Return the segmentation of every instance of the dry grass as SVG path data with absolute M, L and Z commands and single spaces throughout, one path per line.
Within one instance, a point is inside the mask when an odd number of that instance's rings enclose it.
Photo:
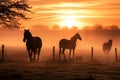
M 25 49 L 19 50 L 7 50 L 6 53 L 5 58 L 5 62 L 0 62 L 0 80 L 119 80 L 120 78 L 120 63 L 118 62 L 103 63 L 102 60 L 95 58 L 96 60 L 95 59 L 92 63 L 90 60 L 89 56 L 82 55 L 82 54 L 77 57 L 75 61 L 61 61 L 55 60 L 57 61 L 52 61 L 52 56 L 50 56 L 50 55 L 52 51 L 46 49 L 41 52 L 40 61 L 40 62 L 33 63 L 35 62 L 29 62 L 28 55 Z

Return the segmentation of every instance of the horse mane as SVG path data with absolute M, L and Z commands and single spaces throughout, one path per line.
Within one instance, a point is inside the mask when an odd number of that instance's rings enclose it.
M 69 40 L 72 40 L 77 37 L 75 36 L 80 34 L 78 33 L 77 33 Z
M 28 29 L 27 33 L 28 31 L 28 35 L 32 37 L 32 35 L 29 31 Z

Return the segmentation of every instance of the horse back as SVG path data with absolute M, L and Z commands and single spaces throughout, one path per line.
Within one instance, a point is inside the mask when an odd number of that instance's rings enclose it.
M 33 37 L 33 43 L 35 47 L 41 48 L 42 46 L 42 41 L 40 37 Z
M 70 49 L 71 47 L 71 49 L 75 48 L 76 44 L 73 43 L 69 40 L 65 39 L 61 39 L 59 43 L 59 47 L 62 48 L 66 48 Z

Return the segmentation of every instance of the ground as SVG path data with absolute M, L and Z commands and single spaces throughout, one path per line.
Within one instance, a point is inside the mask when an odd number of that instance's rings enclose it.
M 80 53 L 80 56 L 76 56 L 75 60 L 73 61 L 63 61 L 65 60 L 59 61 L 57 59 L 57 57 L 56 58 L 55 56 L 55 61 L 52 61 L 52 50 L 48 50 L 46 49 L 42 50 L 40 57 L 40 61 L 38 62 L 29 62 L 28 54 L 26 50 L 25 49 L 21 50 L 21 49 L 19 50 L 12 48 L 12 50 L 6 50 L 5 53 L 5 60 L 4 62 L 0 62 L 0 80 L 120 80 L 120 62 L 116 62 L 114 58 L 114 54 L 111 54 L 112 59 L 110 57 L 108 62 L 103 62 L 103 57 L 101 53 L 101 57 L 96 55 L 94 57 L 94 61 L 91 61 L 90 59 L 89 52 L 84 53 Z M 57 56 L 57 53 L 56 53 L 56 57 Z M 102 52 L 97 52 L 100 53 Z M 84 54 L 86 55 L 81 55 Z M 78 53 L 79 54 L 79 50 Z
M 37 63 L 31 62 L 22 62 L 18 63 L 14 62 L 4 62 L 0 63 L 0 79 L 3 80 L 7 79 L 8 80 L 120 80 L 120 63 L 116 62 L 111 64 L 103 64 L 96 62 L 90 62 L 86 63 L 78 62 L 73 62 L 69 61 L 65 62 L 61 61 L 61 62 L 56 61 L 54 62 L 35 62 Z

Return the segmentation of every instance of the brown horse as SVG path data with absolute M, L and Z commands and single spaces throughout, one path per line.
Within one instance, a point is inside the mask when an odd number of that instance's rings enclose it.
M 39 62 L 39 57 L 42 45 L 42 40 L 38 37 L 32 37 L 32 34 L 28 31 L 30 30 L 24 30 L 24 36 L 23 41 L 26 42 L 26 45 L 29 56 L 31 62 L 32 60 L 32 52 L 34 52 L 34 62 L 35 60 L 35 53 L 38 52 L 38 60 Z
M 66 61 L 66 57 L 64 51 L 66 50 L 64 49 L 69 49 L 70 50 L 69 59 L 70 61 L 71 51 L 72 49 L 73 51 L 73 59 L 74 61 L 74 56 L 76 45 L 76 43 L 77 39 L 82 40 L 82 39 L 79 34 L 80 33 L 76 33 L 70 40 L 65 39 L 61 39 L 59 43 L 59 60 L 61 60 L 61 53 L 63 53 L 64 58 Z
M 105 54 L 109 54 L 112 46 L 112 40 L 111 38 L 108 42 L 103 44 L 103 51 Z

